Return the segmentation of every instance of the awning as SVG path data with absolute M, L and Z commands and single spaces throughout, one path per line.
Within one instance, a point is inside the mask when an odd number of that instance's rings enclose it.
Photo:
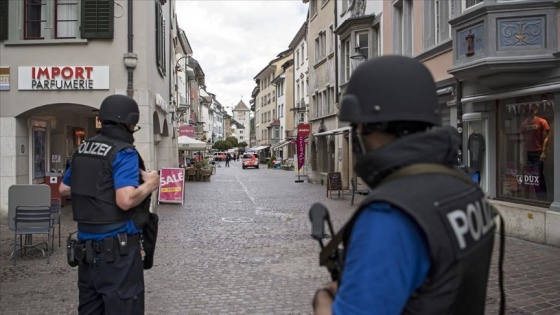
M 179 136 L 177 142 L 178 140 L 178 149 L 181 150 L 205 150 L 206 148 L 206 142 L 200 141 L 190 137 L 186 136 Z
M 253 148 L 249 149 L 252 151 L 259 151 L 267 148 L 270 146 L 266 145 L 268 146 L 260 146 Z
M 274 150 L 284 146 L 290 143 L 293 140 L 289 139 L 291 140 L 285 140 L 278 143 L 272 146 L 271 149 Z
M 313 134 L 313 136 L 324 136 L 334 134 L 338 134 L 343 133 L 347 131 L 350 131 L 352 127 L 350 126 L 346 126 L 344 127 L 343 127 L 331 130 Z

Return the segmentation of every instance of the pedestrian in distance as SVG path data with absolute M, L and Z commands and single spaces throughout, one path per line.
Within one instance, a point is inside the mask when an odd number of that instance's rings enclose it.
M 457 314 L 484 315 L 486 291 L 495 230 L 494 214 L 481 189 L 456 167 L 461 138 L 456 128 L 442 126 L 435 83 L 428 69 L 415 59 L 401 56 L 382 56 L 362 63 L 353 72 L 345 94 L 341 100 L 339 119 L 352 125 L 351 135 L 356 161 L 354 168 L 356 173 L 371 188 L 371 192 L 353 214 L 340 233 L 344 245 L 339 278 L 316 291 L 313 301 L 314 314 Z
M 225 159 L 225 166 L 227 167 L 231 166 L 229 164 L 231 160 L 231 156 L 230 153 L 227 153 Z
M 140 128 L 135 126 L 139 120 L 139 109 L 135 99 L 122 95 L 111 95 L 103 100 L 98 114 L 103 126 L 100 133 L 81 144 L 72 157 L 70 165 L 59 188 L 60 195 L 66 196 L 71 195 L 73 216 L 77 224 L 77 244 L 73 247 L 75 264 L 78 264 L 79 314 L 144 314 L 144 285 L 143 262 L 145 253 L 141 237 L 143 225 L 149 215 L 150 197 L 153 191 L 159 187 L 159 176 L 157 171 L 146 171 L 142 159 L 133 144 L 134 140 L 133 133 Z

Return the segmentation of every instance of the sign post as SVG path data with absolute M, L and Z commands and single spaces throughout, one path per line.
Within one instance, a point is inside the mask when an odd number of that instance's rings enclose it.
M 332 172 L 327 174 L 327 197 L 329 197 L 329 191 L 332 198 L 332 191 L 337 189 L 338 193 L 338 197 L 343 197 L 343 193 L 341 196 L 342 189 L 342 185 L 341 174 L 340 172 Z
M 184 200 L 184 187 L 185 169 L 181 168 L 162 168 L 160 172 L 160 182 L 158 196 L 158 203 L 164 202 L 169 203 L 178 203 L 183 204 Z

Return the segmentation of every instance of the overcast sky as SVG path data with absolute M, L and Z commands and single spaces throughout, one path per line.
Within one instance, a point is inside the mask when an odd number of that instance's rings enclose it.
M 208 92 L 216 94 L 217 100 L 224 106 L 228 107 L 235 106 L 241 99 L 249 107 L 250 94 L 256 85 L 253 78 L 273 59 L 281 52 L 288 49 L 288 46 L 305 20 L 307 12 L 307 5 L 300 0 L 284 0 L 280 1 L 266 0 L 254 0 L 250 1 L 230 0 L 213 1 L 207 0 L 177 0 L 176 7 L 179 27 L 183 29 L 193 50 L 193 57 L 198 60 L 205 74 L 205 80 Z

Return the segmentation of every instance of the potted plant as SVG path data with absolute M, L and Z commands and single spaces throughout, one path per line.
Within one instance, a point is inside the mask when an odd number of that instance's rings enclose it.
M 273 167 L 276 160 L 276 157 L 274 153 L 268 160 L 267 164 L 267 168 L 271 168 Z

